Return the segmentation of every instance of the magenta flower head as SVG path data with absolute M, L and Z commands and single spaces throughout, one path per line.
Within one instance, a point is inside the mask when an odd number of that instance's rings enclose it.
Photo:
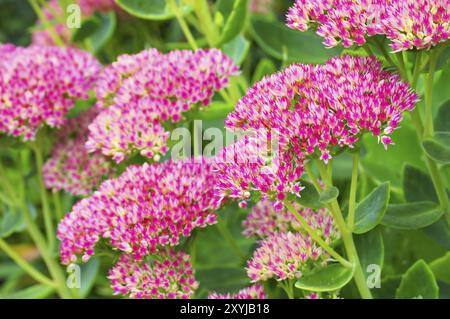
M 92 88 L 100 68 L 100 64 L 90 54 L 74 49 L 51 47 L 37 47 L 21 48 L 17 47 L 11 52 L 11 46 L 8 50 L 1 50 L 0 55 L 7 58 L 0 63 L 0 132 L 16 137 L 22 137 L 26 140 L 33 140 L 39 128 L 46 124 L 51 127 L 59 127 L 66 123 L 66 114 L 75 104 L 75 100 L 88 98 L 88 91 Z M 2 51 L 6 51 L 11 53 L 2 53 Z
M 302 231 L 302 227 L 294 215 L 285 208 L 279 211 L 275 210 L 273 202 L 265 200 L 257 203 L 243 222 L 244 230 L 243 234 L 247 237 L 253 237 L 266 238 L 276 233 L 280 232 L 284 233 L 290 231 L 298 232 Z M 339 238 L 340 236 L 331 214 L 327 209 L 323 208 L 315 210 L 303 207 L 297 203 L 293 203 L 294 207 L 307 222 L 310 226 L 321 234 L 323 238 L 326 242 L 331 243 Z
M 208 295 L 208 299 L 267 299 L 263 286 L 259 284 L 256 284 L 249 287 L 240 290 L 236 293 L 232 294 L 232 293 L 219 294 L 214 292 Z
M 112 172 L 112 166 L 106 157 L 98 152 L 90 154 L 85 147 L 85 143 L 88 133 L 88 126 L 98 113 L 97 108 L 92 108 L 81 115 L 68 121 L 66 125 L 57 133 L 56 139 L 56 143 L 53 148 L 51 157 L 45 164 L 43 168 L 43 176 L 46 187 L 56 192 L 62 190 L 77 196 L 84 196 L 90 194 L 99 184 L 103 177 L 109 176 Z
M 119 57 L 117 62 L 106 68 L 98 81 L 96 90 L 100 108 L 105 108 L 90 127 L 91 132 L 87 145 L 88 149 L 92 151 L 99 149 L 106 155 L 113 157 L 116 162 L 120 162 L 128 156 L 134 153 L 139 153 L 144 156 L 158 160 L 160 154 L 164 154 L 167 150 L 166 141 L 170 133 L 166 132 L 165 123 L 182 121 L 183 113 L 193 108 L 201 108 L 209 104 L 214 92 L 224 88 L 228 83 L 229 77 L 238 73 L 238 69 L 231 59 L 218 50 L 174 51 L 164 55 L 152 48 L 135 55 L 124 55 Z
M 367 37 L 377 35 L 384 35 L 391 40 L 391 46 L 394 51 L 399 51 L 413 49 L 427 49 L 450 39 L 450 8 L 448 0 L 393 0 L 389 1 L 383 0 L 296 0 L 295 4 L 289 11 L 287 17 L 288 24 L 291 28 L 305 31 L 312 27 L 317 30 L 317 34 L 325 39 L 324 44 L 328 47 L 334 47 L 340 43 L 345 47 L 356 45 L 360 46 L 366 43 Z
M 311 268 L 316 264 L 320 264 L 324 262 L 326 256 L 322 249 L 314 244 L 308 236 L 298 233 L 287 232 L 285 233 L 276 233 L 261 241 L 252 258 L 248 263 L 247 268 L 247 273 L 252 282 L 264 281 L 273 278 L 279 281 L 283 280 L 299 278 L 303 272 Z
M 81 10 L 84 15 L 89 16 L 97 12 L 117 11 L 121 10 L 115 2 L 115 0 L 78 0 L 78 4 L 80 5 Z
M 117 263 L 110 271 L 108 276 L 115 294 L 128 295 L 132 298 L 145 299 L 187 299 L 191 298 L 198 287 L 198 283 L 194 276 L 194 271 L 191 264 L 189 256 L 182 252 L 177 252 L 171 249 L 166 251 L 162 251 L 152 257 L 151 261 L 138 261 L 134 259 L 132 255 L 122 254 Z
M 178 244 L 181 237 L 188 237 L 194 228 L 200 228 L 216 223 L 215 211 L 219 206 L 214 194 L 215 173 L 205 159 L 201 164 L 198 159 L 194 162 L 190 161 L 175 162 L 169 161 L 153 165 L 131 166 L 118 178 L 105 181 L 91 197 L 82 200 L 74 206 L 72 212 L 67 215 L 59 225 L 58 230 L 58 237 L 61 241 L 60 253 L 62 264 L 75 263 L 77 254 L 82 255 L 83 261 L 87 261 L 93 254 L 97 242 L 102 238 L 107 238 L 113 247 L 130 254 L 137 260 L 166 246 L 174 246 Z

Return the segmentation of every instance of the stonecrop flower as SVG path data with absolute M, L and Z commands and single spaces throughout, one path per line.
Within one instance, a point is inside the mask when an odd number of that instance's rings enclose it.
M 89 153 L 85 147 L 85 143 L 88 135 L 88 126 L 98 113 L 97 108 L 92 108 L 79 116 L 69 120 L 65 126 L 57 133 L 55 146 L 54 144 L 51 157 L 44 165 L 43 170 L 43 177 L 46 187 L 55 191 L 63 190 L 77 196 L 84 196 L 90 194 L 99 184 L 103 177 L 109 176 L 112 172 L 112 166 L 106 157 L 98 153 Z
M 76 254 L 82 255 L 82 260 L 87 261 L 94 253 L 94 249 L 98 241 L 102 238 L 107 239 L 113 247 L 132 255 L 137 260 L 166 246 L 174 246 L 178 244 L 181 237 L 188 237 L 194 228 L 200 228 L 216 223 L 215 211 L 218 207 L 218 202 L 214 195 L 215 174 L 206 160 L 197 159 L 196 161 L 167 161 L 160 164 L 136 166 L 130 166 L 120 177 L 105 181 L 91 197 L 82 200 L 74 206 L 72 212 L 67 215 L 59 225 L 58 230 L 58 237 L 61 241 L 60 252 L 62 264 L 68 264 L 77 260 Z
M 75 99 L 88 99 L 88 93 L 95 81 L 101 66 L 89 53 L 75 49 L 65 48 L 32 46 L 27 48 L 15 47 L 13 50 L 9 44 L 6 49 L 0 49 L 0 55 L 3 59 L 0 63 L 0 132 L 16 137 L 22 137 L 26 140 L 34 139 L 36 132 L 45 124 L 51 127 L 59 127 L 66 123 L 66 114 L 75 104 Z
M 302 227 L 294 215 L 285 208 L 279 211 L 276 211 L 272 202 L 265 200 L 257 203 L 252 209 L 243 223 L 244 228 L 243 235 L 247 237 L 252 237 L 266 238 L 278 232 L 297 231 L 301 231 Z M 299 204 L 294 202 L 293 206 L 307 222 L 311 227 L 320 233 L 325 241 L 332 242 L 340 237 L 332 216 L 326 208 L 322 208 L 315 210 L 309 208 L 303 207 Z
M 190 299 L 199 285 L 195 278 L 193 269 L 188 255 L 182 252 L 177 252 L 173 250 L 162 251 L 153 257 L 151 261 L 136 261 L 132 255 L 122 254 L 117 263 L 109 272 L 108 278 L 110 281 L 115 294 L 129 295 L 131 298 L 144 299 Z
M 171 122 L 179 122 L 183 117 L 183 113 L 195 107 L 200 108 L 209 104 L 214 93 L 228 85 L 229 77 L 238 73 L 238 69 L 231 59 L 217 49 L 190 51 L 186 50 L 174 51 L 164 55 L 153 48 L 134 55 L 121 55 L 116 62 L 106 68 L 98 81 L 96 90 L 99 107 L 105 108 L 90 127 L 90 135 L 87 146 L 90 151 L 101 150 L 105 155 L 113 157 L 116 162 L 120 162 L 133 153 L 139 153 L 144 156 L 158 160 L 160 154 L 166 153 L 167 149 L 166 143 L 169 133 L 166 127 Z
M 247 200 L 253 191 L 258 191 L 276 203 L 276 210 L 282 209 L 282 202 L 288 194 L 295 194 L 302 189 L 299 180 L 303 172 L 303 164 L 309 157 L 316 156 L 327 163 L 340 148 L 353 147 L 363 133 L 370 132 L 386 147 L 393 143 L 390 134 L 397 128 L 403 117 L 403 112 L 413 110 L 418 97 L 399 76 L 383 70 L 381 63 L 373 57 L 359 57 L 345 56 L 331 59 L 324 65 L 309 65 L 295 64 L 256 83 L 238 103 L 234 111 L 225 120 L 226 127 L 232 131 L 251 132 L 250 136 L 246 136 L 235 144 L 224 149 L 216 168 L 219 172 L 218 195 L 224 198 Z M 235 160 L 244 156 L 239 154 L 245 154 L 250 160 Z M 270 152 L 261 152 L 269 148 L 274 150 Z
M 356 45 L 360 46 L 365 44 L 368 37 L 376 35 L 385 35 L 391 42 L 391 48 L 395 51 L 414 49 L 427 49 L 450 39 L 450 5 L 448 0 L 320 0 L 296 0 L 294 6 L 290 8 L 287 17 L 288 24 L 291 28 L 305 31 L 312 27 L 317 29 L 317 34 L 325 39 L 324 44 L 328 47 L 334 47 L 340 43 L 345 47 Z
M 252 282 L 264 281 L 273 278 L 279 281 L 290 279 L 295 279 L 300 277 L 304 271 L 310 269 L 313 264 L 320 264 L 325 261 L 326 255 L 320 247 L 316 246 L 308 236 L 300 233 L 285 232 L 287 233 L 276 233 L 259 242 L 259 248 L 256 249 L 251 260 L 248 261 L 247 269 L 247 273 Z
M 215 292 L 212 293 L 208 295 L 208 299 L 267 299 L 263 286 L 259 284 L 256 284 L 249 287 L 240 290 L 236 293 L 231 293 L 219 294 Z

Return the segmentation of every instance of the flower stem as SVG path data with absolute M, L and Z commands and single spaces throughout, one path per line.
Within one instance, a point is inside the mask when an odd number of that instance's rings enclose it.
M 51 214 L 48 196 L 43 179 L 42 171 L 43 167 L 43 158 L 42 145 L 41 141 L 36 141 L 38 142 L 32 144 L 32 148 L 35 154 L 35 157 L 37 169 L 38 180 L 40 191 L 42 207 L 47 238 L 49 249 L 51 251 L 53 251 L 55 244 L 55 239 L 53 219 Z
M 431 137 L 433 134 L 433 129 L 434 131 L 433 125 L 432 102 L 432 94 L 434 78 L 435 71 L 437 63 L 437 51 L 433 49 L 430 53 L 429 71 L 425 85 L 425 113 L 424 126 L 423 137 Z
M 11 247 L 4 239 L 0 238 L 0 247 L 5 253 L 7 255 L 21 268 L 30 276 L 38 282 L 51 287 L 55 287 L 55 283 L 50 279 L 37 270 L 30 264 Z
M 63 47 L 65 46 L 59 35 L 57 33 L 54 27 L 43 12 L 36 0 L 29 0 L 29 3 L 44 26 L 49 33 L 50 36 L 54 42 L 57 46 Z
M 329 206 L 329 208 L 338 226 L 344 245 L 346 252 L 350 262 L 354 265 L 354 279 L 359 292 L 362 298 L 367 299 L 372 299 L 372 295 L 367 285 L 366 279 L 360 262 L 354 242 L 351 230 L 347 226 L 345 222 L 344 218 L 337 199 L 334 199 Z M 332 187 L 332 180 L 329 175 L 329 174 L 321 161 L 318 161 L 318 165 L 321 177 L 326 183 L 327 187 Z
M 289 299 L 294 299 L 294 291 L 293 289 L 294 285 L 294 281 L 289 279 L 288 278 L 287 282 L 280 281 L 279 283 L 278 283 L 281 288 L 285 291 Z
M 329 255 L 333 257 L 345 267 L 352 268 L 353 266 L 352 264 L 336 252 L 329 244 L 325 242 L 322 238 L 307 222 L 287 199 L 284 203 L 286 208 L 295 216 L 303 228 L 315 242 L 321 246 Z
M 197 50 L 199 48 L 196 42 L 194 37 L 191 32 L 188 25 L 184 19 L 183 14 L 181 13 L 179 8 L 176 2 L 176 0 L 169 0 L 168 2 L 171 7 L 182 30 L 182 31 L 191 47 L 193 50 Z
M 228 229 L 225 225 L 223 220 L 218 216 L 218 221 L 216 225 L 219 231 L 224 239 L 230 246 L 235 254 L 240 260 L 241 262 L 245 262 L 246 258 L 245 254 L 243 253 L 237 244 L 232 235 Z
M 373 44 L 374 42 L 375 44 L 375 45 L 385 58 L 389 64 L 395 67 L 397 66 L 390 56 L 389 54 L 381 42 L 374 38 Z
M 357 186 L 358 178 L 359 156 L 359 152 L 357 152 L 353 154 L 353 160 L 352 173 L 350 191 L 349 201 L 348 216 L 347 220 L 348 226 L 349 231 L 352 232 L 354 227 L 355 212 L 356 206 L 356 198 Z
M 207 40 L 210 47 L 215 47 L 215 46 L 219 40 L 219 33 L 216 26 L 213 21 L 209 7 L 208 1 L 204 0 L 184 0 L 190 3 L 193 7 L 196 15 L 200 24 L 200 28 L 204 34 Z
M 56 215 L 58 221 L 60 221 L 63 219 L 64 215 L 61 202 L 60 193 L 58 192 L 53 192 L 53 199 Z

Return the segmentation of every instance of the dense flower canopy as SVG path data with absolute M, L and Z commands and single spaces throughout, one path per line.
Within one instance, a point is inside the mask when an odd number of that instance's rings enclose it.
M 54 47 L 42 47 L 34 46 L 26 48 L 16 47 L 9 45 L 0 45 L 0 131 L 15 137 L 22 137 L 26 140 L 33 140 L 39 128 L 46 124 L 51 127 L 59 127 L 66 123 L 66 114 L 75 104 L 75 100 L 88 98 L 88 93 L 95 81 L 101 66 L 89 53 L 73 49 L 66 49 Z
M 85 143 L 88 135 L 88 126 L 98 113 L 97 108 L 93 108 L 78 116 L 69 120 L 65 126 L 57 133 L 56 142 L 53 148 L 51 157 L 45 164 L 43 168 L 43 177 L 46 187 L 56 191 L 62 190 L 78 196 L 82 196 L 90 194 L 97 187 L 104 176 L 109 176 L 112 171 L 112 166 L 105 156 L 98 153 L 89 153 L 85 147 Z
M 177 162 L 167 161 L 160 164 L 137 166 L 131 166 L 118 178 L 105 181 L 91 197 L 82 200 L 74 206 L 72 212 L 67 215 L 59 225 L 58 230 L 58 237 L 61 241 L 60 253 L 62 262 L 66 264 L 76 261 L 76 254 L 82 254 L 85 262 L 94 254 L 94 247 L 101 238 L 107 238 L 113 247 L 128 253 L 138 260 L 162 247 L 177 245 L 181 237 L 188 236 L 194 228 L 207 226 L 216 223 L 215 209 L 219 206 L 214 194 L 215 175 L 207 161 L 198 158 L 196 162 L 188 161 L 181 161 Z
M 417 98 L 407 84 L 401 81 L 398 75 L 384 71 L 380 62 L 374 58 L 345 56 L 331 59 L 324 65 L 291 65 L 283 71 L 267 77 L 255 84 L 237 104 L 235 110 L 226 118 L 225 125 L 231 130 L 236 131 L 251 132 L 235 144 L 224 149 L 220 158 L 229 158 L 225 161 L 219 161 L 217 166 L 220 176 L 218 190 L 222 197 L 245 200 L 249 198 L 252 190 L 259 191 L 275 201 L 277 210 L 282 207 L 281 202 L 290 193 L 296 194 L 302 189 L 299 180 L 303 172 L 303 161 L 311 156 L 319 156 L 326 164 L 340 148 L 353 147 L 363 133 L 370 132 L 386 147 L 393 143 L 390 134 L 397 128 L 403 117 L 403 112 L 414 109 Z M 243 160 L 235 160 L 243 157 L 248 158 Z
M 247 273 L 252 282 L 264 281 L 273 278 L 277 280 L 283 280 L 299 278 L 304 270 L 309 269 L 313 263 L 323 263 L 326 255 L 321 248 L 316 246 L 308 236 L 298 233 L 287 232 L 285 233 L 276 233 L 261 241 L 252 258 L 248 263 L 247 268 Z
M 256 284 L 249 287 L 240 290 L 236 293 L 231 293 L 219 294 L 214 292 L 208 295 L 208 299 L 267 299 L 263 286 L 259 284 Z
M 190 51 L 186 50 L 172 51 L 167 54 L 163 54 L 154 49 L 150 49 L 135 55 L 121 55 L 116 62 L 106 68 L 98 81 L 96 92 L 100 107 L 106 108 L 98 117 L 90 127 L 91 132 L 87 145 L 88 149 L 92 151 L 99 149 L 107 156 L 112 156 L 116 162 L 120 162 L 132 153 L 137 152 L 146 157 L 158 159 L 159 154 L 163 154 L 167 151 L 166 142 L 169 134 L 164 127 L 165 122 L 178 122 L 182 119 L 183 113 L 193 108 L 208 105 L 215 91 L 222 89 L 228 84 L 229 77 L 238 73 L 238 69 L 231 59 L 217 49 Z
M 290 27 L 304 32 L 312 26 L 317 28 L 317 34 L 325 39 L 324 43 L 328 47 L 333 47 L 341 43 L 345 47 L 365 44 L 368 36 L 385 35 L 391 42 L 391 46 L 394 51 L 399 51 L 413 49 L 427 49 L 450 39 L 450 4 L 449 0 L 296 0 L 294 6 L 289 10 L 287 18 Z
M 108 276 L 115 294 L 129 295 L 131 298 L 146 299 L 186 299 L 190 298 L 198 287 L 198 283 L 194 276 L 194 271 L 191 264 L 189 256 L 182 252 L 177 252 L 173 250 L 161 251 L 157 256 L 153 256 L 152 262 L 141 261 L 137 261 L 130 255 L 126 254 L 122 254 L 117 263 L 110 271 Z
M 297 231 L 301 231 L 302 229 L 300 224 L 294 215 L 286 209 L 276 211 L 272 202 L 266 200 L 261 201 L 256 204 L 243 222 L 244 230 L 243 234 L 248 237 L 253 236 L 261 238 L 266 238 L 278 232 Z M 299 203 L 294 203 L 294 207 L 313 229 L 317 230 L 323 237 L 327 241 L 332 242 L 340 237 L 333 219 L 333 218 L 327 209 L 323 208 L 315 210 L 303 207 Z

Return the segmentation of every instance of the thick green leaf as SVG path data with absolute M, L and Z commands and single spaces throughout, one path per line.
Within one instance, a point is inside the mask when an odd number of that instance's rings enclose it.
M 369 231 L 377 226 L 382 220 L 389 202 L 390 193 L 389 182 L 380 185 L 374 190 L 365 198 L 360 202 L 356 208 L 355 215 L 355 224 L 353 232 L 357 234 L 362 234 Z
M 308 63 L 322 63 L 334 56 L 339 55 L 340 49 L 326 49 L 323 44 L 321 38 L 315 35 L 313 31 L 304 32 L 300 32 L 290 29 L 282 23 L 277 21 L 271 21 L 259 16 L 253 16 L 251 22 L 251 34 L 260 47 L 267 53 L 277 59 L 284 60 L 289 63 L 297 62 Z
M 449 144 L 450 137 L 450 133 L 446 132 L 438 132 L 433 139 L 425 139 L 422 143 L 423 149 L 428 156 L 436 161 L 446 164 L 450 163 L 450 142 Z
M 389 205 L 381 223 L 385 226 L 398 229 L 409 230 L 423 228 L 432 224 L 439 220 L 443 213 L 435 202 L 414 202 L 416 203 L 396 204 Z
M 89 18 L 88 18 L 82 23 L 80 28 L 76 29 L 72 36 L 72 41 L 75 42 L 79 42 L 83 41 L 89 37 L 94 34 L 97 29 L 100 28 L 100 21 L 94 16 Z
M 23 223 L 23 216 L 20 210 L 10 209 L 4 209 L 4 212 L 2 216 L 0 216 L 0 238 L 5 238 L 9 236 L 13 233 L 17 231 L 22 223 Z
M 100 266 L 100 261 L 98 258 L 94 257 L 90 259 L 88 263 L 84 264 L 80 267 L 81 285 L 80 289 L 78 294 L 80 298 L 84 298 L 88 296 L 95 282 Z
M 168 20 L 174 18 L 175 14 L 171 11 L 168 4 L 166 0 L 116 0 L 116 3 L 125 11 L 131 15 L 142 19 L 153 20 Z M 191 11 L 191 7 L 187 5 L 182 5 L 180 8 L 181 13 L 186 14 Z M 178 4 L 180 1 L 178 0 Z
M 264 76 L 271 74 L 276 72 L 276 68 L 275 64 L 271 60 L 267 58 L 262 58 L 264 59 L 261 59 L 256 67 L 255 71 L 252 78 L 252 83 L 262 80 Z
M 227 43 L 223 45 L 223 50 L 225 54 L 226 54 L 233 59 L 233 60 L 237 65 L 241 65 L 247 56 L 250 48 L 250 42 L 243 37 L 242 35 L 237 35 L 234 39 Z
M 328 188 L 327 189 L 320 193 L 319 201 L 322 203 L 326 204 L 338 198 L 339 194 L 339 189 L 333 186 Z
M 247 13 L 247 8 L 248 0 L 234 0 L 233 8 L 225 23 L 220 40 L 219 41 L 219 45 L 223 44 L 228 42 L 237 36 L 241 31 L 245 24 L 246 17 Z
M 301 184 L 304 188 L 300 193 L 300 197 L 295 200 L 302 205 L 302 206 L 310 208 L 317 208 L 321 206 L 321 204 L 319 200 L 320 199 L 320 195 L 313 184 L 307 181 L 302 179 Z
M 440 132 L 450 132 L 450 100 L 448 100 L 442 104 L 439 108 L 437 115 L 435 118 L 434 123 L 434 127 L 435 131 Z
M 43 285 L 35 285 L 19 291 L 18 291 L 8 295 L 0 295 L 1 300 L 2 299 L 40 299 L 48 297 L 54 292 L 54 288 Z
M 381 272 L 384 262 L 384 247 L 383 238 L 380 230 L 378 228 L 361 235 L 355 235 L 355 243 L 360 261 L 364 274 L 366 278 L 373 274 L 373 270 L 370 269 L 369 265 L 374 265 L 378 266 Z
M 448 252 L 448 253 L 441 257 L 431 262 L 429 266 L 436 278 L 437 279 L 444 282 L 448 284 L 450 284 L 450 252 Z
M 403 188 L 405 200 L 409 202 L 418 202 L 427 201 L 438 202 L 438 200 L 431 178 L 426 174 L 420 170 L 410 165 L 406 165 L 403 172 Z
M 423 231 L 425 234 L 436 242 L 443 247 L 444 247 L 449 250 L 450 250 L 450 228 L 446 219 L 444 215 L 439 221 L 423 229 Z
M 402 280 L 399 287 L 396 292 L 396 298 L 399 299 L 419 298 L 428 299 L 434 299 L 438 298 L 439 294 L 439 289 L 434 276 L 430 268 L 423 260 L 419 260 L 403 275 Z
M 96 53 L 101 50 L 112 37 L 114 33 L 117 24 L 116 17 L 115 13 L 111 11 L 111 12 L 106 13 L 98 15 L 100 20 L 100 25 L 95 31 L 88 39 L 88 44 L 92 47 L 92 52 Z
M 332 291 L 337 290 L 341 288 L 347 284 L 352 278 L 353 274 L 353 270 L 345 267 L 340 264 L 333 264 L 323 268 L 315 269 L 310 272 L 303 274 L 301 278 L 295 283 L 295 287 L 305 290 L 309 291 L 320 292 Z

